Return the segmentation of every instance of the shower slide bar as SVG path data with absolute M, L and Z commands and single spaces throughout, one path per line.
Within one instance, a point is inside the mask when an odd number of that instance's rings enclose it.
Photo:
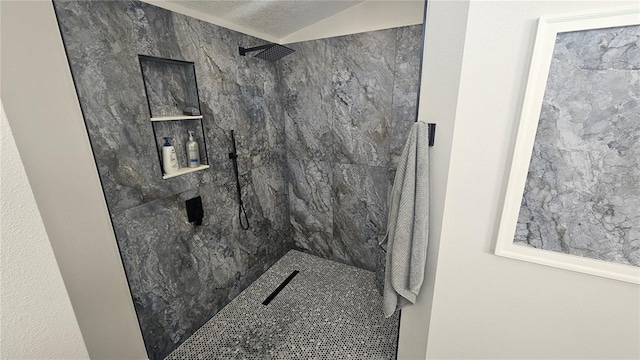
M 236 143 L 233 129 L 230 133 L 231 135 L 232 151 L 229 156 L 233 163 L 233 168 L 236 182 L 238 206 L 239 206 L 238 212 L 239 226 L 244 230 L 249 230 L 250 226 L 245 208 L 242 200 L 241 189 L 239 178 L 239 173 L 237 160 L 238 156 L 237 157 Z

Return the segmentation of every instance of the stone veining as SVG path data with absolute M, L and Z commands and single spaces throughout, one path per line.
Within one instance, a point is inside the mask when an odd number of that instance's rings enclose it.
M 277 95 L 277 74 L 274 64 L 237 57 L 237 45 L 244 43 L 256 43 L 260 40 L 140 2 L 128 1 L 54 1 L 55 7 L 82 109 L 149 357 L 153 359 L 162 359 L 243 290 L 292 247 L 288 208 L 283 113 Z M 179 114 L 185 105 L 196 105 L 193 71 L 185 73 L 185 68 L 145 63 L 152 115 L 149 111 L 138 54 L 194 62 L 210 169 L 163 181 L 150 116 Z M 242 231 L 238 225 L 236 190 L 228 153 L 231 147 L 229 132 L 236 130 L 243 197 L 251 225 L 250 231 Z M 155 124 L 157 136 L 186 136 L 186 130 L 195 130 L 198 137 L 203 133 L 198 123 L 186 121 Z M 200 194 L 206 216 L 201 227 L 195 227 L 187 222 L 184 201 Z M 179 140 L 176 148 L 182 164 L 187 165 Z
M 558 35 L 555 46 L 528 176 L 514 242 L 522 245 L 640 267 L 640 166 L 640 140 L 640 26 L 623 27 L 564 33 Z
M 376 242 L 386 229 L 386 198 L 394 169 L 393 158 L 402 149 L 408 129 L 415 119 L 419 63 L 421 26 L 413 26 L 295 44 L 296 53 L 275 64 L 237 55 L 237 46 L 258 45 L 264 41 L 137 1 L 53 1 L 88 132 L 149 357 L 162 359 L 248 286 L 285 253 L 294 247 L 320 256 L 383 273 L 384 257 Z M 204 128 L 188 123 L 161 123 L 155 127 L 157 137 L 175 136 L 179 142 L 189 129 L 205 135 L 207 153 L 201 145 L 201 159 L 208 159 L 212 168 L 163 181 L 150 116 L 171 115 L 199 100 Z M 240 231 L 233 170 L 228 155 L 231 149 L 229 131 L 235 129 L 242 195 L 252 227 L 247 231 Z M 147 64 L 151 109 L 147 105 L 139 55 L 194 62 L 195 74 L 167 66 Z M 184 200 L 201 195 L 205 214 L 203 225 L 197 228 L 187 222 Z M 198 100 L 189 84 L 197 77 Z M 185 165 L 180 145 L 176 144 L 181 162 Z
M 388 193 L 407 134 L 417 115 L 417 90 L 419 85 L 421 26 L 406 27 L 305 42 L 291 45 L 297 53 L 278 62 L 285 119 L 289 189 L 289 200 L 293 238 L 297 247 L 319 256 L 376 271 L 377 284 L 381 287 L 384 271 L 384 254 L 377 244 L 378 240 L 386 231 L 387 203 Z

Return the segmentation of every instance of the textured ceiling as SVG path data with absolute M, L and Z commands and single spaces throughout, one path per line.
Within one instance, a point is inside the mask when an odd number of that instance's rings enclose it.
M 240 0 L 169 0 L 165 3 L 171 3 L 218 18 L 222 18 L 246 28 L 269 34 L 276 38 L 281 38 L 345 10 L 364 1 L 359 0 Z
M 298 42 L 412 25 L 421 24 L 423 19 L 425 4 L 425 0 L 139 0 L 149 4 L 249 35 L 272 43 L 287 44 Z

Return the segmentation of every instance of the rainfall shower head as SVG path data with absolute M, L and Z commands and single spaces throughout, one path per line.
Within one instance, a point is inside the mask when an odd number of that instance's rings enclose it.
M 276 61 L 296 51 L 285 46 L 277 44 L 268 44 L 264 45 L 250 48 L 239 47 L 239 52 L 241 56 L 245 56 L 246 52 L 251 52 L 259 50 L 264 50 L 254 56 L 261 59 L 272 62 Z

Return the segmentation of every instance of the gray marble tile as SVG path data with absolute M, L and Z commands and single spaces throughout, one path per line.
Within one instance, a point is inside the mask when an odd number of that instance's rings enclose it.
M 55 1 L 55 6 L 82 108 L 137 312 L 150 359 L 162 358 L 251 283 L 291 247 L 285 167 L 284 123 L 281 106 L 273 102 L 278 99 L 277 69 L 261 64 L 246 64 L 237 54 L 238 44 L 259 40 L 191 18 L 143 3 L 128 1 Z M 172 122 L 151 124 L 139 59 L 139 54 L 194 62 L 210 169 L 163 181 L 153 130 L 155 125 L 158 137 L 169 135 L 175 137 L 174 145 L 182 161 L 186 131 L 197 125 L 196 137 L 202 137 L 202 130 L 196 122 Z M 156 69 L 150 80 L 154 85 L 151 99 L 161 115 L 180 109 L 185 98 L 191 98 L 193 90 L 179 84 L 190 78 L 169 70 L 166 83 L 155 81 L 164 69 Z M 243 199 L 255 227 L 246 232 L 239 228 L 235 180 L 228 154 L 231 150 L 230 129 L 238 132 Z M 203 226 L 195 228 L 186 222 L 184 200 L 197 194 L 202 196 L 205 217 Z M 154 99 L 164 99 L 170 102 L 166 107 Z M 204 160 L 204 142 L 198 138 Z M 184 89 L 187 94 L 175 94 Z
M 133 206 L 187 190 L 197 185 L 203 174 L 163 181 L 147 105 L 138 57 L 139 53 L 160 56 L 164 54 L 179 59 L 183 59 L 175 43 L 175 37 L 165 30 L 158 32 L 154 26 L 172 28 L 172 18 L 169 12 L 156 12 L 153 7 L 131 2 L 72 2 L 62 1 L 55 4 L 64 41 L 88 131 L 109 207 L 113 213 Z M 105 15 L 99 18 L 85 15 L 95 10 Z M 143 40 L 135 38 L 144 34 Z
M 379 237 L 384 235 L 386 231 L 387 217 L 387 195 L 388 189 L 387 168 L 365 166 L 367 165 L 333 164 L 334 217 L 333 244 L 333 259 L 369 270 L 376 270 L 377 256 L 382 251 L 378 244 Z
M 619 263 L 640 266 L 640 186 L 640 172 L 636 163 L 640 157 L 640 144 L 637 140 L 640 117 L 640 55 L 636 45 L 640 37 L 640 26 L 559 34 L 557 39 L 530 166 L 514 242 L 543 249 Z
M 280 95 L 284 110 L 286 134 L 287 153 L 298 159 L 330 161 L 333 153 L 333 143 L 331 117 L 333 103 L 330 96 L 331 66 L 331 51 L 327 40 L 320 40 L 294 44 L 290 46 L 297 51 L 277 62 L 280 79 Z
M 640 66 L 640 48 L 637 44 L 638 38 L 638 26 L 632 26 L 612 28 L 605 30 L 598 29 L 560 34 L 557 38 L 554 50 L 554 63 L 559 67 L 561 62 L 571 61 L 573 69 L 586 70 L 638 70 Z
M 290 227 L 289 225 L 288 186 L 285 175 L 280 167 L 272 165 L 267 165 L 251 170 L 251 180 L 255 197 L 250 203 L 259 205 L 261 218 L 269 222 L 269 227 L 277 231 L 288 231 Z
M 418 92 L 420 84 L 420 62 L 422 50 L 421 40 L 422 32 L 422 25 L 416 25 L 414 26 L 397 28 L 397 42 L 396 57 L 394 71 L 394 79 L 392 113 L 390 124 L 389 137 L 389 141 L 390 163 L 392 167 L 396 167 L 405 144 L 411 127 L 416 120 L 417 116 L 417 106 Z
M 248 214 L 252 228 L 248 231 L 240 231 L 234 182 L 222 187 L 204 185 L 200 187 L 205 215 L 202 226 L 197 227 L 187 222 L 184 200 L 199 194 L 196 189 L 123 211 L 114 217 L 114 226 L 143 333 L 150 358 L 162 358 L 249 285 L 292 246 L 279 237 L 286 231 L 276 229 L 287 219 L 264 220 L 260 213 L 251 210 L 257 207 L 251 184 L 243 182 L 243 198 L 248 200 Z M 271 198 L 278 197 L 261 194 L 267 204 L 280 209 L 286 202 L 280 195 L 278 203 Z M 279 193 L 285 190 L 280 180 Z
M 189 191 L 178 195 L 158 200 L 123 211 L 113 217 L 114 228 L 125 267 L 134 302 L 149 356 L 153 358 L 162 358 L 179 343 L 188 337 L 212 315 L 229 301 L 226 288 L 234 284 L 235 274 L 242 271 L 240 260 L 232 232 L 221 231 L 220 226 L 232 215 L 205 209 L 206 217 L 201 227 L 195 227 L 187 222 L 184 200 L 196 195 L 198 191 Z M 233 202 L 226 192 L 218 192 L 220 196 L 216 201 Z M 219 207 L 224 210 L 229 207 Z
M 283 163 L 285 154 L 285 128 L 283 118 L 283 109 L 280 103 L 277 72 L 275 63 L 269 62 L 250 56 L 238 56 L 238 83 L 241 87 L 240 98 L 243 115 L 237 119 L 238 146 L 242 149 L 242 156 L 248 159 L 240 170 L 243 173 L 254 167 L 258 167 L 271 163 Z M 241 43 L 246 47 L 252 46 L 257 42 L 261 44 L 265 43 L 250 36 L 244 36 Z
M 152 117 L 183 115 L 183 110 L 187 107 L 194 107 L 199 108 L 199 104 L 196 83 L 195 72 L 193 64 L 185 63 L 171 63 L 145 57 L 140 57 L 140 64 L 147 97 Z
M 389 126 L 392 100 L 396 43 L 396 29 L 391 29 L 332 38 L 327 41 L 331 50 L 331 120 L 334 143 L 334 162 L 351 164 L 364 164 L 374 166 L 387 166 L 389 159 Z
M 227 155 L 231 150 L 231 143 L 230 130 L 237 130 L 237 120 L 244 117 L 243 106 L 240 97 L 242 89 L 238 82 L 238 64 L 237 47 L 244 35 L 236 32 L 199 21 L 176 13 L 172 13 L 176 36 L 186 58 L 195 63 L 195 69 L 198 85 L 203 122 L 207 139 L 207 150 L 210 163 L 214 169 L 213 174 L 213 180 L 218 184 L 223 184 L 233 179 L 232 164 Z
M 376 262 L 383 266 L 378 270 L 384 273 L 384 266 L 369 234 L 365 228 L 370 225 L 348 215 L 349 211 L 363 210 L 345 200 L 339 215 L 335 206 L 337 191 L 349 192 L 348 199 L 368 199 L 367 207 L 377 213 L 386 212 L 387 167 L 393 166 L 389 157 L 401 151 L 409 129 L 415 120 L 419 65 L 421 26 L 415 26 L 312 41 L 291 45 L 298 50 L 277 64 L 281 79 L 281 91 L 285 113 L 286 140 L 290 179 L 290 203 L 293 232 L 299 247 L 309 250 L 309 244 L 314 244 L 313 254 L 373 269 Z M 345 183 L 337 184 L 335 177 L 327 185 L 325 181 L 307 181 L 309 176 L 301 159 L 313 164 L 329 164 L 333 177 L 338 164 L 376 166 L 384 176 L 376 176 L 376 185 L 358 183 L 353 189 L 346 189 L 351 183 L 353 172 L 344 176 Z M 302 194 L 327 194 L 328 188 L 333 213 L 330 224 L 312 205 L 311 196 Z M 331 223 L 332 231 L 326 230 Z
M 333 228 L 333 210 L 332 193 L 333 175 L 330 163 L 295 159 L 292 155 L 287 157 L 289 177 L 289 207 L 293 239 L 297 247 L 326 258 L 332 258 Z

